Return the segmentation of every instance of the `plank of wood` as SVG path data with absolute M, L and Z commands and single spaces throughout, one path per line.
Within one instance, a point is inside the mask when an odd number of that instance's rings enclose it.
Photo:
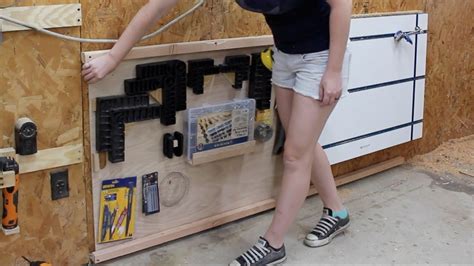
M 108 248 L 96 251 L 91 253 L 91 258 L 94 263 L 99 263 L 132 253 L 141 250 L 158 245 L 209 229 L 234 221 L 275 208 L 276 204 L 276 199 L 267 199 L 244 207 L 229 211 L 197 221 L 164 231 L 159 233 L 153 234 L 131 241 L 127 242 Z M 359 170 L 336 178 L 336 184 L 339 186 L 358 180 L 403 164 L 406 160 L 402 157 L 396 157 L 396 158 L 371 166 Z M 308 197 L 317 193 L 313 187 L 311 188 Z
M 81 144 L 75 145 L 68 145 L 56 148 L 40 150 L 35 154 L 26 156 L 16 155 L 13 148 L 0 149 L 0 156 L 15 157 L 20 167 L 20 174 L 24 174 L 61 167 L 77 164 L 83 162 L 83 148 Z M 9 172 L 5 172 L 2 177 L 4 185 L 8 185 L 11 184 L 11 175 L 4 175 Z M 13 184 L 14 182 L 14 174 L 13 176 Z
M 387 12 L 378 12 L 363 14 L 354 14 L 353 13 L 352 18 L 361 18 L 372 17 L 391 16 L 398 16 L 402 15 L 419 14 L 425 12 L 421 10 L 408 10 L 406 11 Z
M 338 186 L 346 184 L 377 173 L 399 166 L 405 163 L 405 157 L 395 157 L 395 158 L 367 167 L 350 173 L 340 176 L 336 178 L 336 185 Z
M 15 149 L 11 148 L 2 148 L 4 149 L 0 149 L 0 157 L 15 157 L 16 151 L 15 153 Z
M 387 170 L 401 165 L 405 163 L 405 158 L 400 156 L 399 156 L 368 167 L 336 177 L 335 180 L 336 186 L 341 186 L 358 180 Z M 318 193 L 315 187 L 311 186 L 308 196 L 315 195 Z
M 24 7 L 11 7 L 3 9 L 0 9 L 0 15 L 13 18 L 29 24 L 32 24 L 45 29 L 50 28 L 70 27 L 81 26 L 82 22 L 81 4 L 65 4 L 61 5 L 28 6 Z M 0 31 L 5 32 L 28 30 L 31 29 L 21 26 L 20 26 L 0 19 Z
M 77 164 L 83 162 L 83 148 L 81 143 L 76 145 L 67 145 L 62 147 L 43 150 L 38 151 L 36 154 L 25 156 L 17 156 L 17 160 L 20 166 L 20 174 L 22 174 L 34 172 L 66 166 Z
M 5 188 L 15 186 L 15 176 L 16 176 L 14 171 L 7 171 L 2 173 L 0 170 L 0 189 L 3 188 Z
M 13 171 L 9 171 L 3 172 L 0 168 L 0 188 L 10 187 L 15 185 L 15 172 Z M 16 157 L 16 153 L 14 148 L 3 148 L 5 149 L 0 149 L 0 157 L 10 157 L 14 158 Z
M 195 166 L 198 165 L 215 161 L 229 158 L 245 154 L 254 152 L 256 148 L 256 141 L 248 141 L 250 142 L 230 146 L 212 150 L 193 154 L 193 158 L 191 164 Z
M 139 47 L 132 49 L 130 53 L 126 56 L 124 60 L 141 59 L 162 56 L 181 55 L 185 54 L 228 50 L 242 48 L 248 48 L 265 46 L 269 46 L 273 45 L 273 39 L 272 35 L 267 35 L 263 36 L 259 36 L 236 38 L 224 39 L 208 41 L 202 41 L 168 44 Z M 97 51 L 83 52 L 81 56 L 83 63 L 86 63 L 107 53 L 110 50 L 101 50 Z

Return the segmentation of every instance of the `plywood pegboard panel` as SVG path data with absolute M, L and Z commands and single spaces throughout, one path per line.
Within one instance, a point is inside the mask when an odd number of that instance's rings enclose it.
M 176 125 L 165 127 L 157 120 L 128 124 L 126 126 L 126 137 L 125 162 L 114 164 L 107 162 L 106 167 L 97 172 L 92 171 L 93 198 L 94 210 L 94 225 L 97 229 L 100 185 L 102 180 L 132 176 L 137 176 L 139 181 L 136 196 L 141 200 L 141 176 L 155 171 L 159 171 L 160 193 L 170 191 L 169 184 L 163 181 L 171 172 L 181 172 L 186 176 L 189 183 L 186 196 L 177 205 L 168 207 L 163 206 L 159 214 L 148 216 L 141 215 L 141 208 L 137 207 L 136 226 L 134 239 L 138 239 L 215 215 L 265 200 L 274 196 L 275 188 L 281 174 L 281 156 L 272 156 L 273 140 L 268 141 L 264 144 L 258 144 L 254 153 L 196 166 L 192 166 L 186 162 L 185 156 L 179 158 L 169 159 L 165 158 L 162 152 L 162 140 L 164 134 L 176 131 L 183 132 L 184 112 L 178 112 Z M 109 76 L 100 82 L 89 86 L 89 106 L 93 106 L 96 98 L 101 97 L 124 94 L 123 87 L 124 79 L 135 78 L 135 66 L 139 64 L 176 59 L 184 61 L 210 57 L 215 59 L 217 64 L 222 63 L 225 56 L 229 55 L 248 54 L 260 51 L 263 47 L 249 48 L 161 57 L 129 60 L 125 61 Z M 188 108 L 196 107 L 244 97 L 248 94 L 246 89 L 238 90 L 232 88 L 232 82 L 226 74 L 207 77 L 204 95 L 195 95 L 188 89 Z M 91 136 L 95 136 L 95 113 L 90 111 Z M 111 243 L 109 244 L 97 244 L 95 249 L 100 250 L 121 243 Z M 95 137 L 91 138 L 92 157 L 98 156 L 95 152 Z

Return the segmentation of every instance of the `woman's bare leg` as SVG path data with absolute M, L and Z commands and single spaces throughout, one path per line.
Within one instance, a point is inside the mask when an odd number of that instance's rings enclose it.
M 271 224 L 265 236 L 271 245 L 277 248 L 281 246 L 285 235 L 289 227 L 294 220 L 307 195 L 311 176 L 311 171 L 315 155 L 315 147 L 327 120 L 335 105 L 327 106 L 323 106 L 319 101 L 297 94 L 293 93 L 291 109 L 291 113 L 287 124 L 284 154 L 284 169 L 282 187 L 278 198 L 276 210 Z M 282 95 L 281 88 L 277 88 L 277 103 L 284 108 L 285 102 L 278 102 Z M 281 116 L 288 115 L 287 111 L 282 110 Z
M 314 158 L 311 173 L 311 183 L 315 186 L 324 205 L 324 206 L 336 211 L 338 211 L 344 208 L 341 200 L 337 192 L 336 186 L 330 165 L 326 154 L 319 143 L 316 143 L 314 151 Z M 276 99 L 278 106 L 278 115 L 285 131 L 287 131 L 291 113 L 293 97 L 294 93 L 291 89 L 275 86 L 276 95 Z

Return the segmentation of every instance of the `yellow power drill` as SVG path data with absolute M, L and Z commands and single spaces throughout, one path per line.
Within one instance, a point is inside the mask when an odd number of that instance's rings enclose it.
M 8 157 L 0 157 L 0 169 L 5 172 L 6 171 L 15 171 L 15 186 L 2 189 L 3 199 L 3 208 L 2 223 L 2 227 L 7 230 L 11 230 L 17 228 L 18 224 L 18 199 L 19 177 L 19 166 L 15 159 Z

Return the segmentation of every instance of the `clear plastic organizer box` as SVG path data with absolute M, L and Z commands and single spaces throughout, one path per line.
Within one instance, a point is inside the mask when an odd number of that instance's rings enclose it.
M 188 109 L 185 115 L 185 144 L 188 161 L 192 160 L 193 154 L 247 142 L 254 140 L 255 108 L 256 104 L 254 99 L 238 99 L 218 104 Z

